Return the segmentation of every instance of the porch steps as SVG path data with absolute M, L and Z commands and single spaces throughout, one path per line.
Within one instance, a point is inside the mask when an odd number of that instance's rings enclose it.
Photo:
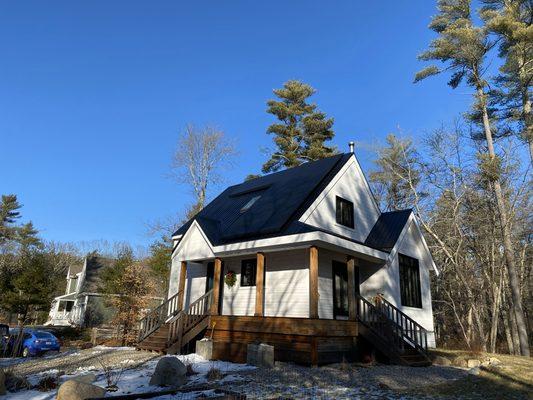
M 358 319 L 360 323 L 359 331 L 360 335 L 366 339 L 380 351 L 389 358 L 392 363 L 415 367 L 424 367 L 432 364 L 427 351 L 427 331 L 417 323 L 381 296 L 377 296 L 375 305 L 371 303 L 363 297 L 359 296 L 358 306 L 359 308 Z
M 208 327 L 209 323 L 210 309 L 212 298 L 212 291 L 209 291 L 183 310 L 179 311 L 172 306 L 168 306 L 167 303 L 174 302 L 173 297 L 151 312 L 140 321 L 139 338 L 137 346 L 138 350 L 156 351 L 165 354 L 181 354 L 181 349 Z

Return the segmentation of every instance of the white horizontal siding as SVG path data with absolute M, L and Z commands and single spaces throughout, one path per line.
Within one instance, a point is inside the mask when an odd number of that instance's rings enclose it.
M 224 282 L 222 297 L 223 295 L 222 314 L 225 315 L 248 316 L 253 316 L 255 311 L 255 306 L 256 286 L 251 286 L 241 287 L 241 262 L 245 259 L 252 259 L 256 257 L 255 255 L 241 257 L 223 259 L 224 268 L 222 274 L 222 280 L 228 271 L 234 271 L 236 274 L 236 284 L 232 287 L 228 287 Z
M 290 251 L 270 253 L 266 254 L 265 300 L 265 316 L 290 317 L 309 317 L 309 250 L 303 249 Z

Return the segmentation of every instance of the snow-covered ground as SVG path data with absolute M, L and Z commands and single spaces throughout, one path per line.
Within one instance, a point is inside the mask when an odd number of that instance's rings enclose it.
M 122 394 L 139 393 L 158 391 L 168 389 L 149 385 L 150 378 L 160 357 L 154 358 L 139 366 L 133 366 L 137 362 L 126 357 L 113 370 L 113 374 L 120 374 L 117 391 L 106 395 L 110 397 Z M 189 376 L 187 386 L 193 386 L 208 383 L 207 374 L 210 369 L 216 368 L 225 376 L 216 383 L 223 384 L 243 380 L 237 373 L 256 368 L 247 365 L 220 361 L 208 361 L 195 354 L 175 356 L 186 365 L 190 364 L 196 374 Z M 93 365 L 86 365 L 78 367 L 75 371 L 60 376 L 59 380 L 60 384 L 71 378 L 91 373 L 96 375 L 97 379 L 93 384 L 103 387 L 107 385 L 106 377 L 97 357 Z M 41 392 L 37 390 L 24 390 L 8 394 L 1 400 L 51 400 L 55 398 L 57 391 Z M 48 376 L 56 376 L 60 371 L 55 368 L 25 376 L 33 387 L 37 385 L 40 380 Z M 158 400 L 169 400 L 175 398 L 184 399 L 188 398 L 193 399 L 201 395 L 207 396 L 214 395 L 214 391 L 190 392 L 186 396 L 182 394 L 174 396 L 167 395 L 157 397 Z M 29 361 L 24 359 L 0 360 L 0 367 L 17 365 Z M 63 357 L 77 357 L 81 353 L 73 352 L 41 358 L 42 361 L 47 361 L 52 358 Z M 96 355 L 111 348 L 100 346 L 91 350 Z M 131 351 L 131 348 L 112 348 L 113 352 Z
M 222 373 L 222 378 L 210 383 L 225 389 L 246 395 L 248 399 L 280 398 L 307 399 L 404 399 L 433 398 L 407 396 L 401 392 L 406 388 L 436 384 L 464 377 L 467 372 L 458 368 L 440 367 L 416 368 L 380 365 L 370 367 L 353 364 L 338 364 L 315 368 L 305 367 L 287 363 L 277 363 L 274 369 L 258 369 L 249 365 L 218 361 L 208 361 L 195 354 L 177 356 L 185 365 L 190 364 L 195 373 L 188 378 L 187 386 L 195 386 L 208 383 L 207 372 L 214 367 Z M 115 395 L 158 391 L 166 389 L 148 385 L 149 381 L 157 363 L 161 356 L 128 348 L 112 348 L 100 346 L 91 349 L 67 352 L 46 357 L 29 359 L 0 360 L 0 368 L 10 366 L 17 374 L 26 376 L 31 384 L 36 385 L 43 377 L 60 375 L 59 384 L 73 377 L 88 374 L 95 374 L 97 379 L 94 384 L 103 387 L 107 386 L 106 377 L 103 371 L 102 363 L 113 368 L 114 373 L 122 373 L 118 385 L 118 391 L 106 395 L 111 398 Z M 42 392 L 35 390 L 25 390 L 6 395 L 0 400 L 53 400 L 57 391 Z M 156 396 L 157 400 L 195 399 L 201 395 L 208 396 L 216 394 L 211 390 L 200 392 Z

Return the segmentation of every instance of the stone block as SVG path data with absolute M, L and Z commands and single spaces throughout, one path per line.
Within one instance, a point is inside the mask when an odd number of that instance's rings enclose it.
M 260 343 L 262 344 L 248 344 L 247 349 L 247 364 L 259 367 L 266 368 L 274 368 L 274 346 L 269 346 L 271 345 Z
M 198 340 L 200 341 L 196 341 L 196 347 L 195 352 L 202 357 L 207 360 L 211 360 L 212 359 L 213 351 L 213 341 L 211 340 Z
M 467 366 L 468 368 L 472 368 L 479 367 L 481 364 L 480 360 L 476 359 L 468 359 L 467 362 Z

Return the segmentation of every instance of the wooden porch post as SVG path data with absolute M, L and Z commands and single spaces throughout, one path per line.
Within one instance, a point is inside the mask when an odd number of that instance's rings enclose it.
M 319 318 L 318 311 L 318 253 L 318 248 L 315 246 L 310 246 L 309 271 L 309 275 L 310 301 L 309 305 L 310 309 L 309 314 L 309 318 Z
M 178 304 L 177 311 L 181 311 L 183 309 L 184 295 L 186 277 L 187 263 L 186 261 L 182 261 L 181 264 L 179 279 L 178 288 Z
M 357 303 L 355 285 L 355 274 L 356 270 L 355 263 L 355 258 L 352 256 L 347 256 L 347 267 L 348 289 L 348 302 L 349 320 L 356 320 L 357 315 L 356 308 Z
M 215 258 L 214 267 L 213 291 L 213 295 L 210 313 L 213 315 L 218 315 L 219 313 L 220 286 L 222 270 L 222 260 L 219 258 Z
M 255 316 L 264 316 L 264 275 L 265 257 L 264 253 L 259 252 L 257 253 L 256 274 L 256 291 L 255 312 Z

